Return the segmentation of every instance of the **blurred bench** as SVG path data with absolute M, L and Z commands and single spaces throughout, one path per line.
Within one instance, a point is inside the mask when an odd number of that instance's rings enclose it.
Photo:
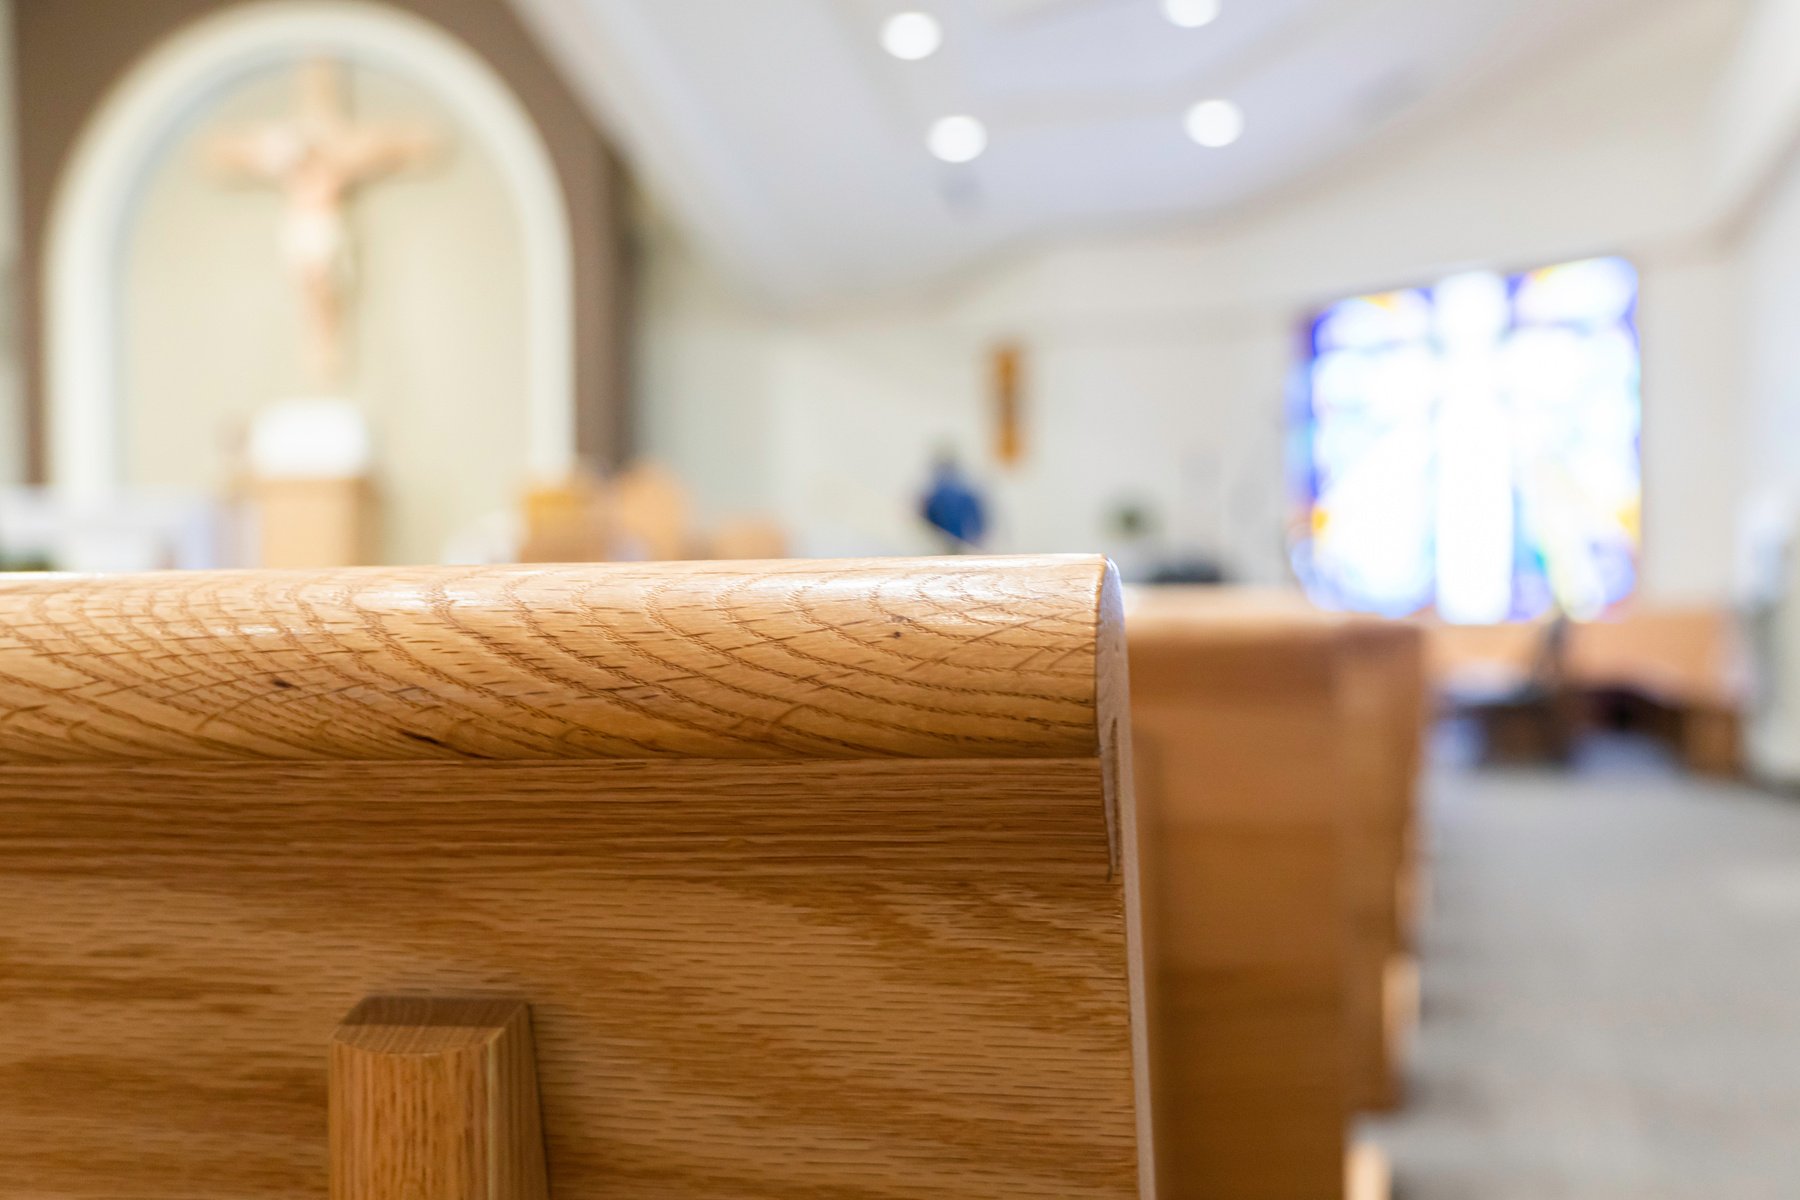
M 1356 1109 L 1391 1105 L 1398 1099 L 1398 1051 L 1406 1032 L 1407 950 L 1414 792 L 1423 717 L 1421 643 L 1413 627 L 1318 613 L 1287 594 L 1212 588 L 1134 588 L 1127 603 L 1137 789 L 1144 828 L 1146 920 L 1152 955 L 1153 1048 L 1163 1192 L 1169 1197 L 1317 1198 L 1343 1195 L 1348 1117 Z
M 0 585 L 0 815 L 0 1179 L 40 1200 L 263 1200 L 330 1193 L 339 1200 L 543 1195 L 545 1171 L 558 1197 L 1149 1197 L 1142 977 L 1132 940 L 1136 895 L 1117 588 L 1101 560 L 1072 558 L 13 578 Z
M 1725 610 L 1701 606 L 1659 606 L 1639 604 L 1617 615 L 1594 621 L 1568 623 L 1554 655 L 1546 653 L 1552 627 L 1544 621 L 1495 626 L 1433 626 L 1430 630 L 1431 672 L 1438 690 L 1452 697 L 1475 697 L 1461 706 L 1486 719 L 1482 695 L 1501 696 L 1529 681 L 1544 692 L 1542 719 L 1561 723 L 1549 736 L 1530 736 L 1528 742 L 1564 743 L 1592 721 L 1597 703 L 1623 701 L 1645 709 L 1649 731 L 1664 736 L 1690 768 L 1714 774 L 1736 774 L 1741 767 L 1740 726 L 1746 687 L 1734 616 Z M 1516 740 L 1506 729 L 1490 729 L 1502 753 Z

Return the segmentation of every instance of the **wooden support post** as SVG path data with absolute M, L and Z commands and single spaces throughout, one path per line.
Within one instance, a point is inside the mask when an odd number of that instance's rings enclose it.
M 529 1008 L 522 1001 L 425 997 L 371 997 L 358 1004 L 334 1035 L 330 1053 L 330 1196 L 339 1200 L 547 1200 L 547 1182 Z

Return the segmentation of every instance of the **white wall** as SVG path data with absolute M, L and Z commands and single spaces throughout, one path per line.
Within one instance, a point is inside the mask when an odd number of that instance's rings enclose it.
M 731 287 L 721 274 L 687 253 L 676 234 L 649 212 L 638 213 L 640 268 L 638 302 L 646 318 L 640 321 L 632 375 L 640 397 L 660 398 L 637 406 L 637 436 L 661 458 L 678 467 L 705 519 L 772 505 L 774 460 L 771 422 L 774 363 L 781 335 L 780 325 Z
M 1722 83 L 1713 115 L 1712 164 L 1707 176 L 1722 211 L 1756 207 L 1758 192 L 1789 156 L 1795 135 L 1794 118 L 1800 107 L 1800 0 L 1755 0 Z
M 1745 311 L 1752 317 L 1745 330 L 1744 384 L 1747 408 L 1747 484 L 1753 497 L 1780 497 L 1791 508 L 1800 510 L 1800 154 L 1788 153 L 1784 168 L 1770 180 L 1761 203 L 1742 227 L 1738 241 Z
M 1741 380 L 1744 391 L 1744 489 L 1759 547 L 1744 559 L 1746 580 L 1756 606 L 1751 619 L 1756 684 L 1747 741 L 1751 761 L 1758 774 L 1792 784 L 1800 780 L 1800 547 L 1793 539 L 1800 530 L 1800 155 L 1784 144 L 1780 167 L 1766 178 L 1736 233 L 1745 324 Z M 1800 2 L 1787 2 L 1792 28 L 1800 28 Z M 1786 567 L 1775 552 L 1785 537 Z
M 1695 236 L 1714 219 L 1707 167 L 1714 95 L 1742 24 L 1736 0 L 1683 0 L 1585 45 L 1234 221 L 1206 229 L 1073 241 L 1027 253 L 944 295 L 899 299 L 848 314 L 712 319 L 739 334 L 760 325 L 756 352 L 698 337 L 704 269 L 683 259 L 684 286 L 653 291 L 645 322 L 652 347 L 685 329 L 689 375 L 718 360 L 711 391 L 685 386 L 672 371 L 647 372 L 641 394 L 652 452 L 698 483 L 738 446 L 765 456 L 762 471 L 736 470 L 730 503 L 777 509 L 809 551 L 890 550 L 909 546 L 910 508 L 934 445 L 953 441 L 993 484 L 999 506 L 996 550 L 1122 550 L 1108 520 L 1120 500 L 1147 499 L 1163 515 L 1168 548 L 1222 551 L 1241 576 L 1266 581 L 1284 577 L 1283 397 L 1302 315 L 1318 304 L 1356 291 L 1421 282 L 1469 263 L 1521 268 L 1598 253 L 1625 252 L 1640 267 L 1645 351 L 1646 591 L 1662 597 L 1720 596 L 1729 584 L 1731 525 L 1739 488 L 1738 290 L 1731 247 Z M 1029 346 L 1027 461 L 1005 473 L 989 459 L 984 349 L 999 336 L 1021 336 Z

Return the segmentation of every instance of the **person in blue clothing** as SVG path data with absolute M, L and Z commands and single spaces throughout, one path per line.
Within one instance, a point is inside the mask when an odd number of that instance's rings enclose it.
M 944 538 L 946 552 L 962 553 L 978 545 L 985 531 L 986 523 L 985 505 L 978 492 L 962 471 L 955 455 L 947 451 L 939 453 L 934 464 L 931 484 L 921 501 L 921 516 Z

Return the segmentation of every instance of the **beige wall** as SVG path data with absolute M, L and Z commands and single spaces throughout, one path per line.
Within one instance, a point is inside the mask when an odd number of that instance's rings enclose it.
M 377 182 L 359 194 L 351 207 L 356 269 L 348 395 L 364 407 L 374 436 L 385 562 L 435 562 L 447 538 L 475 518 L 514 501 L 524 480 L 526 420 L 523 265 L 516 212 L 491 160 L 434 99 L 403 79 L 358 66 L 346 74 L 352 111 L 358 120 L 421 122 L 445 132 L 447 151 L 431 166 Z M 203 144 L 216 131 L 289 114 L 294 102 L 294 72 L 284 67 L 247 78 L 189 124 L 151 174 L 123 262 L 125 453 L 128 482 L 139 486 L 219 489 L 231 484 L 233 444 L 262 404 L 313 393 L 302 367 L 298 297 L 276 247 L 283 202 L 273 189 L 222 180 L 204 161 Z

